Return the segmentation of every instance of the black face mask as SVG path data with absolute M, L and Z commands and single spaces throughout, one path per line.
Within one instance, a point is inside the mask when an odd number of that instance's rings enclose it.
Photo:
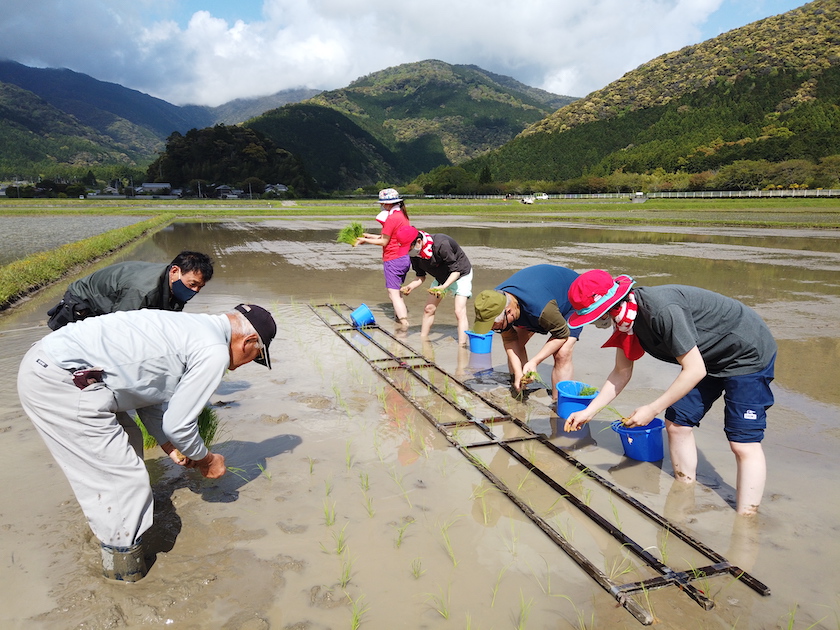
M 198 292 L 191 289 L 186 286 L 180 278 L 178 280 L 172 283 L 171 291 L 173 296 L 178 302 L 185 303 L 194 297 Z

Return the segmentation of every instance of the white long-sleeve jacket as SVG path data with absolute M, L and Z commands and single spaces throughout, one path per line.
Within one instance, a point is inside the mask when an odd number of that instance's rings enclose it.
M 160 444 L 169 441 L 185 455 L 194 460 L 205 457 L 208 451 L 198 433 L 196 418 L 219 384 L 230 363 L 231 326 L 226 315 L 193 314 L 146 309 L 137 311 L 119 312 L 89 318 L 66 326 L 43 338 L 43 348 L 63 369 L 72 370 L 99 367 L 104 369 L 104 383 L 114 394 L 116 412 L 135 409 L 149 432 Z

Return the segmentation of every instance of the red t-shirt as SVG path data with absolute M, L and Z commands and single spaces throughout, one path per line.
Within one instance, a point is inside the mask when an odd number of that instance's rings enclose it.
M 383 225 L 381 234 L 389 236 L 389 241 L 383 248 L 383 261 L 393 260 L 405 254 L 399 254 L 400 246 L 395 236 L 396 231 L 401 227 L 409 224 L 409 220 L 402 211 L 394 211 L 388 217 Z

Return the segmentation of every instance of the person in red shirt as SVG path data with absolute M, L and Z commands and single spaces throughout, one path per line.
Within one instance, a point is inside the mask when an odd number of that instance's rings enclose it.
M 359 237 L 356 244 L 367 244 L 380 245 L 383 249 L 383 269 L 385 277 L 385 285 L 395 313 L 395 318 L 404 328 L 408 328 L 408 313 L 400 288 L 411 266 L 409 255 L 410 244 L 401 244 L 394 236 L 397 230 L 404 225 L 409 225 L 409 220 L 404 201 L 396 190 L 392 188 L 387 188 L 379 191 L 379 202 L 382 209 L 376 219 L 383 225 L 380 235 L 365 233 Z

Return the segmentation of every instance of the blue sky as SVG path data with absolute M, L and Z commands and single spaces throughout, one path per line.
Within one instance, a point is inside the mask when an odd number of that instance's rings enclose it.
M 257 97 L 296 87 L 331 89 L 343 87 L 363 75 L 400 64 L 434 58 L 453 64 L 472 64 L 555 93 L 579 97 L 601 88 L 653 58 L 769 16 L 787 12 L 806 3 L 798 0 L 457 0 L 216 0 L 4 0 L 0 31 L 0 57 L 39 67 L 64 67 L 151 94 L 176 104 L 218 105 L 236 98 Z

